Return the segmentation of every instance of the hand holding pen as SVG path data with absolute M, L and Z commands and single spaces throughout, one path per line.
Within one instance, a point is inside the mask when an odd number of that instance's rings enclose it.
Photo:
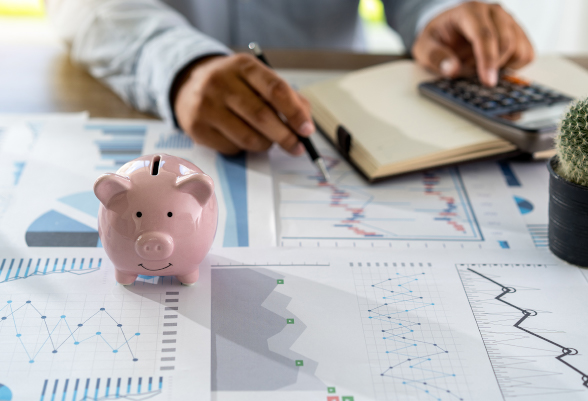
M 213 56 L 199 60 L 185 69 L 176 79 L 172 93 L 172 102 L 177 120 L 182 129 L 198 143 L 211 147 L 225 154 L 234 154 L 244 150 L 256 152 L 267 150 L 274 142 L 293 155 L 302 155 L 306 149 L 297 136 L 308 137 L 315 131 L 307 101 L 303 98 L 272 70 L 251 55 L 243 54 L 236 54 L 229 56 Z M 287 124 L 281 119 L 279 114 L 285 116 Z
M 303 136 L 297 133 L 298 138 L 303 145 L 312 161 L 319 170 L 324 180 L 328 182 L 330 178 L 328 171 L 323 159 L 319 154 L 311 141 L 307 136 Z M 265 56 L 259 44 L 255 42 L 251 42 L 248 46 L 249 48 L 257 58 L 267 66 L 270 67 L 270 65 Z M 286 123 L 289 121 L 287 117 L 280 113 L 279 114 L 280 118 Z

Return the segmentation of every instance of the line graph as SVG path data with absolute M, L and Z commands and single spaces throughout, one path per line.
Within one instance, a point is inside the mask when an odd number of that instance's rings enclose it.
M 309 170 L 306 162 L 273 153 L 272 159 L 278 180 L 281 241 L 283 246 L 298 245 L 302 241 L 328 241 L 337 243 L 343 241 L 442 241 L 480 242 L 484 239 L 458 168 L 446 168 L 403 176 L 390 181 L 368 185 L 343 161 L 327 154 L 323 155 L 332 178 L 331 182 L 326 182 L 313 170 Z
M 540 288 L 534 286 L 505 284 L 494 271 L 507 269 L 511 273 L 525 269 L 528 276 L 532 269 L 535 275 L 548 267 L 546 265 L 498 264 L 459 264 L 457 268 L 469 302 L 483 339 L 499 385 L 504 398 L 527 396 L 540 396 L 585 391 L 588 387 L 588 373 L 580 368 L 585 365 L 581 360 L 572 358 L 579 356 L 578 350 L 563 344 L 565 340 L 564 333 L 558 327 L 548 328 L 544 323 L 551 312 L 541 309 L 533 309 L 520 305 L 543 298 Z M 566 385 L 562 384 L 561 374 L 567 379 Z M 508 281 L 519 281 L 516 276 Z
M 70 396 L 72 401 L 100 400 L 117 399 L 131 399 L 135 401 L 150 399 L 162 393 L 163 389 L 163 377 L 159 377 L 117 378 L 116 379 L 108 378 L 106 380 L 99 378 L 92 380 L 88 378 L 84 380 L 79 378 L 70 380 L 70 379 L 61 380 L 57 379 L 50 383 L 50 380 L 45 380 L 43 386 L 40 398 L 40 401 L 44 401 L 48 399 L 54 400 L 59 399 L 64 400 Z
M 430 263 L 411 264 L 413 269 L 407 270 L 405 264 L 390 263 L 366 264 L 358 263 L 353 266 L 356 270 L 356 281 L 364 283 L 361 293 L 369 299 L 368 303 L 359 306 L 365 312 L 364 329 L 367 343 L 374 343 L 369 350 L 371 362 L 376 368 L 371 372 L 380 376 L 384 382 L 382 390 L 382 399 L 401 391 L 412 394 L 416 392 L 418 397 L 429 397 L 439 400 L 463 400 L 458 389 L 459 378 L 453 368 L 451 351 L 444 343 L 444 337 L 431 335 L 436 329 L 428 318 L 427 309 L 434 309 L 437 314 L 435 303 L 425 298 L 427 274 L 422 270 L 418 272 L 418 267 L 431 267 Z M 385 383 L 392 378 L 392 388 L 387 388 Z M 397 388 L 399 384 L 413 390 Z
M 69 262 L 67 258 L 29 258 L 28 260 L 25 258 L 2 258 L 0 264 L 0 284 L 28 278 L 36 276 L 42 276 L 67 273 L 77 275 L 82 275 L 92 273 L 101 269 L 102 260 L 100 257 L 96 263 L 93 257 L 88 260 L 85 258 L 72 258 Z
M 564 360 L 565 357 L 577 355 L 578 351 L 572 348 L 561 345 L 549 339 L 521 326 L 529 317 L 537 316 L 537 312 L 529 309 L 525 309 L 508 302 L 502 298 L 509 294 L 516 292 L 516 289 L 511 287 L 507 287 L 493 280 L 470 268 L 468 270 L 493 283 L 500 287 L 502 291 L 495 299 L 519 311 L 524 315 L 512 326 L 561 349 L 561 354 L 555 357 L 559 361 L 582 376 L 582 385 L 588 388 L 588 375 L 570 363 Z
M 131 347 L 131 341 L 140 336 L 138 332 L 130 336 L 126 334 L 121 324 L 103 307 L 77 324 L 70 324 L 66 315 L 60 315 L 57 323 L 51 324 L 47 323 L 48 316 L 43 313 L 29 300 L 17 307 L 13 307 L 13 301 L 9 299 L 0 311 L 3 315 L 0 319 L 0 334 L 6 335 L 5 327 L 11 326 L 14 330 L 14 335 L 17 339 L 17 345 L 21 346 L 29 360 L 28 362 L 32 364 L 44 348 L 57 355 L 59 351 L 65 344 L 77 346 L 94 338 L 99 339 L 115 354 L 124 351 L 128 351 L 133 362 L 139 361 Z M 83 329 L 86 324 L 92 320 L 101 317 L 105 315 L 113 322 L 109 324 L 117 327 L 116 333 L 104 333 L 100 330 L 90 333 Z M 37 314 L 36 327 L 29 323 L 25 326 L 21 325 L 23 321 L 30 322 L 31 318 L 25 315 L 31 309 Z M 125 341 L 119 343 L 115 337 L 120 333 Z M 29 335 L 35 339 L 33 343 L 26 341 Z M 65 330 L 65 334 L 60 334 L 60 328 Z M 43 333 L 40 337 L 39 333 Z

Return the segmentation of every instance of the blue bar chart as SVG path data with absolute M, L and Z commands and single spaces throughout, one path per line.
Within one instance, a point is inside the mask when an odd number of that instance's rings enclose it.
M 84 126 L 85 130 L 100 130 L 106 137 L 95 142 L 99 149 L 102 159 L 108 163 L 97 167 L 110 170 L 116 170 L 127 162 L 141 156 L 147 131 L 147 127 L 143 125 L 124 125 L 102 124 L 91 124 Z
M 44 276 L 54 274 L 62 274 L 66 273 L 70 274 L 79 275 L 88 274 L 100 270 L 102 263 L 102 259 L 86 258 L 72 258 L 68 260 L 68 258 L 27 258 L 22 258 L 18 259 L 14 258 L 2 258 L 0 261 L 0 284 L 18 280 L 26 279 L 35 276 Z
M 77 378 L 75 379 L 53 380 L 45 379 L 39 401 L 71 400 L 76 401 L 120 399 L 131 399 L 137 401 L 149 399 L 161 394 L 163 389 L 163 377 L 147 377 L 109 378 L 103 379 L 99 378 L 93 379 L 88 378 L 84 379 Z

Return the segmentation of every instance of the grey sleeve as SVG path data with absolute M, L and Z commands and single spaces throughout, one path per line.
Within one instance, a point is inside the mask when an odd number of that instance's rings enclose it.
M 168 122 L 173 122 L 173 114 L 169 99 L 171 87 L 177 74 L 192 61 L 207 55 L 218 54 L 230 54 L 230 50 L 224 45 L 193 28 L 183 16 L 160 1 L 154 0 L 48 0 L 47 8 L 51 21 L 59 35 L 69 46 L 72 60 L 86 67 L 92 75 L 113 89 L 125 102 L 142 111 L 158 115 Z
M 387 22 L 401 37 L 408 52 L 411 52 L 412 46 L 418 35 L 422 30 L 435 16 L 468 0 L 383 0 Z

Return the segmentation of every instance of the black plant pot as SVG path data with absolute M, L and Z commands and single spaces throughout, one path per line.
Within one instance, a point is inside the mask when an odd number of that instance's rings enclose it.
M 588 187 L 583 186 L 569 182 L 557 174 L 555 170 L 559 162 L 557 155 L 548 162 L 548 169 L 550 174 L 549 187 L 549 219 L 548 234 L 550 250 L 558 257 L 574 265 L 588 267 Z

